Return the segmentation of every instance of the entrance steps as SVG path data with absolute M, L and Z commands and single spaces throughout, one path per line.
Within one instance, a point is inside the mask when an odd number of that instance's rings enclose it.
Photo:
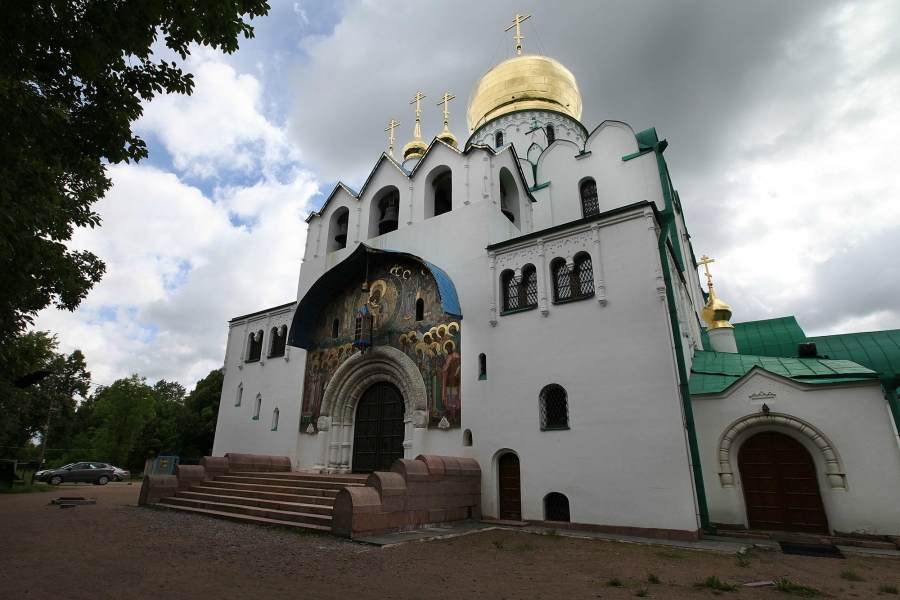
M 334 499 L 340 490 L 347 487 L 364 485 L 367 475 L 334 475 L 287 472 L 234 472 L 192 485 L 187 491 L 177 491 L 173 496 L 162 498 L 159 503 L 170 509 L 216 517 L 239 522 L 330 532 Z
M 850 546 L 874 549 L 900 550 L 900 537 L 896 536 L 856 535 L 852 536 L 838 535 L 829 535 L 809 533 L 737 529 L 733 530 L 717 527 L 717 536 L 711 536 L 704 535 L 703 538 L 716 538 L 720 537 L 735 538 L 743 538 L 749 540 L 763 540 L 820 544 Z

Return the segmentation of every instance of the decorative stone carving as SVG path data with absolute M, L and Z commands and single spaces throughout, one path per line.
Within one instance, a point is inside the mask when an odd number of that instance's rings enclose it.
M 312 424 L 313 423 L 310 423 L 307 428 L 306 433 L 311 434 L 315 433 L 315 429 Z
M 329 419 L 324 416 L 320 416 L 317 421 L 316 428 L 320 431 L 327 431 L 329 428 Z M 312 426 L 312 424 L 309 425 Z
M 443 430 L 445 430 L 450 428 L 450 424 L 446 417 L 443 417 L 439 423 L 438 427 Z
M 808 438 L 819 450 L 826 463 L 826 478 L 829 488 L 833 491 L 847 491 L 846 475 L 840 458 L 829 439 L 819 430 L 807 422 L 792 416 L 772 412 L 768 415 L 754 414 L 740 418 L 729 426 L 720 438 L 718 446 L 719 478 L 722 488 L 734 488 L 731 453 L 734 442 L 738 435 L 751 428 L 762 428 L 769 429 L 778 426 L 790 429 Z
M 428 414 L 424 411 L 415 411 L 412 413 L 411 422 L 415 428 L 426 428 L 428 421 Z M 446 420 L 446 417 L 443 419 Z

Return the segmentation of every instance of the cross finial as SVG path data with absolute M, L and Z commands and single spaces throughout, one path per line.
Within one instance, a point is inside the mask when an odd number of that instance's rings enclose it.
M 516 34 L 513 38 L 517 40 L 517 54 L 520 55 L 522 54 L 522 48 L 521 41 L 523 37 L 520 32 L 520 24 L 532 16 L 531 14 L 524 16 L 517 13 L 513 20 L 513 24 L 507 27 L 504 31 L 509 31 L 512 27 L 516 27 Z
M 712 281 L 708 266 L 711 263 L 715 262 L 715 260 L 709 258 L 704 254 L 698 262 L 698 265 L 702 265 L 704 266 L 709 288 L 712 288 Z
M 420 107 L 420 101 L 428 96 L 424 93 L 417 91 L 416 96 L 409 102 L 416 105 L 416 119 L 414 133 L 414 140 L 421 140 L 420 117 L 421 110 Z
M 395 137 L 394 136 L 394 129 L 398 126 L 402 124 L 392 118 L 388 127 L 383 131 L 390 131 L 389 140 L 389 153 L 392 158 L 393 156 L 393 145 Z
M 455 95 L 452 95 L 445 91 L 441 101 L 436 104 L 439 106 L 444 105 L 443 113 L 444 117 L 444 131 L 449 131 L 448 127 L 449 109 L 449 101 L 456 98 Z

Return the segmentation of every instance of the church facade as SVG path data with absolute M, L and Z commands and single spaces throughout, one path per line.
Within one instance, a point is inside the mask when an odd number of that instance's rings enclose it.
M 468 103 L 469 138 L 461 147 L 447 126 L 449 94 L 444 94 L 445 129 L 428 144 L 422 140 L 418 115 L 423 94 L 417 92 L 415 136 L 395 159 L 391 121 L 391 151 L 381 155 L 359 191 L 339 183 L 319 210 L 311 214 L 296 301 L 231 320 L 225 356 L 225 380 L 213 451 L 289 456 L 296 471 L 355 474 L 389 469 L 394 459 L 432 454 L 475 458 L 482 469 L 482 514 L 509 520 L 554 521 L 688 539 L 717 526 L 900 535 L 900 451 L 895 371 L 900 372 L 900 332 L 879 332 L 880 363 L 834 349 L 848 340 L 819 340 L 831 349 L 831 359 L 816 350 L 794 320 L 788 328 L 781 320 L 731 325 L 731 308 L 702 287 L 695 257 L 680 200 L 664 157 L 667 143 L 652 129 L 637 132 L 619 121 L 605 121 L 589 131 L 580 121 L 582 101 L 574 75 L 552 58 L 521 54 L 497 64 L 477 82 Z

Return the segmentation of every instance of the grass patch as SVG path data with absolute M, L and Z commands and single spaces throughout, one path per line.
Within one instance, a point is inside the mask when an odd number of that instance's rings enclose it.
M 606 587 L 621 587 L 624 585 L 622 581 L 618 578 L 612 578 L 606 581 Z
M 648 583 L 655 584 L 661 584 L 659 576 L 654 573 L 649 573 L 646 579 Z
M 647 594 L 647 590 L 643 588 L 641 588 L 637 590 L 636 589 L 635 596 L 640 597 L 645 597 Z
M 687 555 L 685 554 L 673 551 L 657 551 L 656 555 L 666 558 L 675 559 L 682 559 L 687 558 Z
M 854 571 L 849 569 L 841 571 L 841 578 L 849 581 L 853 581 L 862 582 L 866 581 L 865 579 Z
M 558 532 L 556 528 L 554 528 L 543 534 L 547 537 L 551 539 L 559 539 L 562 537 Z
M 10 490 L 2 490 L 0 493 L 5 494 L 20 494 L 37 493 L 50 492 L 56 489 L 55 487 L 45 483 L 37 482 L 33 484 L 27 481 L 23 483 L 15 483 Z
M 751 563 L 750 559 L 742 554 L 738 554 L 735 559 L 736 566 L 743 567 L 748 567 Z
M 722 582 L 717 576 L 708 576 L 705 581 L 694 582 L 693 587 L 700 589 L 709 589 L 715 591 L 726 591 L 731 592 L 739 590 L 738 586 Z
M 891 584 L 884 584 L 879 587 L 879 592 L 883 593 L 898 595 L 898 586 Z
M 806 598 L 815 598 L 825 596 L 824 592 L 812 587 L 806 586 L 793 582 L 786 578 L 783 578 L 775 581 L 776 587 L 779 591 Z
M 497 549 L 503 549 L 505 546 L 503 541 L 499 540 L 494 540 L 490 543 Z

